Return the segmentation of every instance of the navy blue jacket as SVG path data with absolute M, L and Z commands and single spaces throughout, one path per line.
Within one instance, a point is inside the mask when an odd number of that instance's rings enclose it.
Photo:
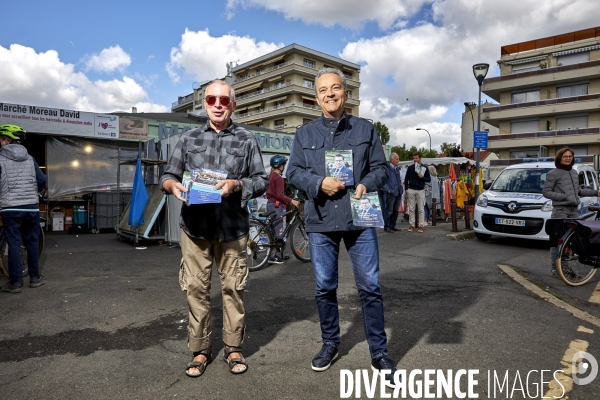
M 387 166 L 382 144 L 371 122 L 345 113 L 338 124 L 336 120 L 322 116 L 301 126 L 296 132 L 286 175 L 291 184 L 308 196 L 304 207 L 306 227 L 306 232 L 328 232 L 361 229 L 352 225 L 352 209 L 350 201 L 350 188 L 343 189 L 330 197 L 318 189 L 326 174 L 325 150 L 352 150 L 353 156 L 354 185 L 364 184 L 368 192 L 375 192 L 387 182 Z M 340 147 L 333 149 L 333 141 L 335 132 L 343 132 Z
M 402 195 L 402 190 L 400 174 L 397 168 L 392 165 L 394 164 L 388 163 L 387 168 L 388 166 L 388 181 L 383 187 L 383 192 L 388 194 L 388 191 L 393 195 L 397 197 Z
M 423 178 L 419 178 L 415 170 L 415 165 L 414 163 L 408 167 L 405 178 L 405 190 L 411 189 L 418 190 L 423 190 L 426 182 L 430 182 L 431 178 L 428 167 L 425 167 L 425 172 Z

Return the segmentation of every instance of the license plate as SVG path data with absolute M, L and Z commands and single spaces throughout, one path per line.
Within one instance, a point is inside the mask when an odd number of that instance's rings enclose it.
M 524 227 L 525 225 L 525 221 L 523 220 L 510 219 L 502 218 L 495 218 L 495 223 L 498 224 L 502 225 L 519 226 Z

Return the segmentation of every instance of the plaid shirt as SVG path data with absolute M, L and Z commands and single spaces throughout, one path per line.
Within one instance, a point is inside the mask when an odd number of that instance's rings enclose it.
M 159 187 L 169 178 L 181 182 L 184 170 L 190 171 L 196 168 L 206 168 L 227 171 L 227 179 L 240 179 L 243 183 L 243 191 L 234 192 L 217 204 L 182 205 L 180 220 L 180 226 L 190 237 L 224 242 L 238 239 L 249 232 L 249 214 L 246 206 L 249 199 L 258 197 L 264 193 L 268 185 L 268 176 L 264 168 L 262 156 L 257 139 L 253 133 L 233 123 L 217 134 L 208 121 L 205 126 L 185 132 L 179 140 L 160 180 Z

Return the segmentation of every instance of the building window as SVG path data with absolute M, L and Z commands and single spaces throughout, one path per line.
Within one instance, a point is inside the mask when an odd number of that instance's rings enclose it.
M 539 89 L 535 90 L 526 92 L 514 93 L 512 95 L 512 102 L 513 104 L 529 102 L 538 101 L 540 100 L 540 90 Z
M 346 92 L 348 93 L 348 97 L 351 98 L 352 98 L 352 92 L 353 91 L 349 90 Z
M 539 127 L 539 120 L 528 120 L 526 121 L 519 121 L 511 122 L 511 134 L 522 133 L 536 132 L 540 130 Z
M 585 51 L 587 52 L 582 52 L 570 54 L 562 55 L 557 57 L 557 66 L 571 65 L 590 61 L 590 51 Z
M 285 106 L 284 100 L 279 100 L 275 102 L 275 108 L 277 109 L 282 108 L 286 107 Z
M 586 84 L 581 84 L 561 87 L 557 87 L 557 98 L 569 97 L 587 95 L 589 92 L 589 83 L 584 83 Z
M 582 129 L 588 127 L 588 115 L 580 115 L 578 116 L 571 116 L 559 118 L 556 118 L 556 130 Z
M 259 75 L 260 75 L 264 73 L 265 68 L 263 67 L 259 67 L 258 69 L 257 67 L 256 74 Z
M 539 157 L 539 148 L 519 148 L 521 149 L 511 150 L 510 155 L 511 153 L 511 158 L 535 158 Z
M 276 129 L 285 128 L 284 119 L 279 119 L 274 121 L 274 128 Z
M 262 123 L 258 123 L 254 126 L 258 127 L 259 127 L 259 128 L 264 126 L 265 125 L 261 122 Z
M 540 68 L 540 62 L 538 61 L 532 61 L 534 62 L 530 62 L 519 64 L 517 64 L 512 67 L 512 72 L 513 74 L 530 71 L 539 70 Z
M 279 81 L 278 80 L 275 84 L 275 89 L 283 88 L 285 85 L 285 81 L 283 80 Z
M 306 67 L 315 69 L 315 62 L 311 60 L 307 59 L 304 59 L 303 61 L 303 65 Z
M 343 72 L 343 73 L 347 80 L 348 79 L 352 79 L 352 74 L 350 72 L 344 71 Z
M 307 79 L 303 79 L 303 86 L 309 88 L 314 89 L 314 81 Z

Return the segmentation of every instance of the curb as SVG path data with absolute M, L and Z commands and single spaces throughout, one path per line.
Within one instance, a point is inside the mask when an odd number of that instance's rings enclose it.
M 458 241 L 471 239 L 475 238 L 475 231 L 473 230 L 465 230 L 467 231 L 456 232 L 448 234 L 447 236 L 451 237 Z

